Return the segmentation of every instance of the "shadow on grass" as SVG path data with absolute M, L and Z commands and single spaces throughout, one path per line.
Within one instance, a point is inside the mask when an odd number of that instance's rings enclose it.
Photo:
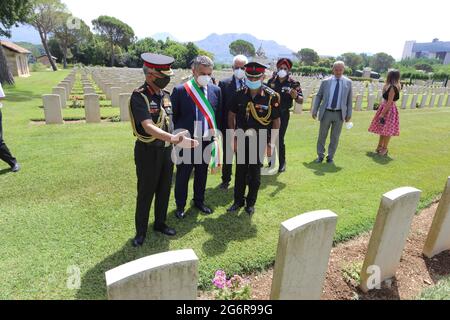
M 11 169 L 9 167 L 8 169 L 4 169 L 0 170 L 0 175 L 4 175 L 10 173 L 11 173 Z
M 314 171 L 314 174 L 318 176 L 324 176 L 327 174 L 331 174 L 339 172 L 344 168 L 336 166 L 334 163 L 329 164 L 327 163 L 317 163 L 313 161 L 309 163 L 304 162 L 303 165 L 307 168 Z
M 8 95 L 6 99 L 5 100 L 6 104 L 8 102 L 25 102 L 30 101 L 34 99 L 37 99 L 42 98 L 42 95 L 33 94 L 33 92 L 31 91 L 19 90 L 15 90 L 8 94 Z
M 225 252 L 231 242 L 241 242 L 253 238 L 257 236 L 257 227 L 251 221 L 252 218 L 242 209 L 237 213 L 230 213 L 220 214 L 215 216 L 213 215 L 206 219 L 201 225 L 205 230 L 205 232 L 212 236 L 212 238 L 203 243 L 203 251 L 207 256 L 212 257 L 219 255 Z
M 423 257 L 428 271 L 433 281 L 436 282 L 440 281 L 442 278 L 450 275 L 450 249 L 435 256 L 430 259 L 424 256 Z
M 160 234 L 157 234 L 149 230 L 146 241 L 141 248 L 133 248 L 131 245 L 131 239 L 125 243 L 121 249 L 108 257 L 89 270 L 86 273 L 81 280 L 81 286 L 76 295 L 76 299 L 83 300 L 88 300 L 107 299 L 107 293 L 105 276 L 105 272 L 126 263 L 151 255 L 168 251 L 169 249 L 169 238 Z
M 267 175 L 261 176 L 261 185 L 260 190 L 264 190 L 266 188 L 270 186 L 276 186 L 276 188 L 270 195 L 274 198 L 278 193 L 282 191 L 286 188 L 286 184 L 277 180 L 280 174 L 276 173 L 278 174 L 271 175 Z
M 368 152 L 365 154 L 375 162 L 382 165 L 386 165 L 390 163 L 390 162 L 394 160 L 391 157 L 387 156 L 382 156 L 374 152 Z

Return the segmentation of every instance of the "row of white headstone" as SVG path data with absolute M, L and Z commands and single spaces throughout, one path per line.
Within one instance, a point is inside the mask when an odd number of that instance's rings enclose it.
M 81 80 L 83 88 L 86 108 L 86 122 L 100 122 L 100 98 L 96 93 L 90 79 L 94 82 L 111 102 L 112 107 L 120 107 L 120 121 L 129 121 L 129 113 L 128 104 L 132 92 L 144 82 L 143 69 L 128 68 L 86 67 L 81 70 Z M 408 107 L 415 109 L 417 105 L 421 107 L 435 107 L 450 106 L 450 93 L 448 88 L 419 86 L 406 86 L 403 91 L 401 106 L 404 110 Z M 355 111 L 374 110 L 375 103 L 381 103 L 383 83 L 370 83 L 366 89 L 366 83 L 354 81 L 353 85 L 354 99 L 354 107 Z M 310 102 L 312 110 L 321 81 L 322 80 L 309 77 L 296 77 L 302 84 L 304 100 L 303 104 L 295 104 L 293 112 L 300 115 L 303 111 L 303 107 Z M 73 87 L 77 71 L 75 71 L 59 85 L 53 89 L 53 94 L 59 95 L 61 108 L 65 108 L 71 91 Z M 62 113 L 57 107 L 56 98 L 46 95 L 44 99 L 44 108 L 49 112 L 46 112 L 46 123 L 62 123 Z M 175 70 L 175 75 L 167 88 L 169 91 L 175 86 L 185 81 L 192 73 L 188 70 Z M 215 71 L 216 80 L 219 81 L 232 75 L 231 71 Z M 367 106 L 363 106 L 363 100 L 367 101 Z M 419 104 L 419 92 L 422 96 Z
M 337 215 L 329 210 L 323 210 L 300 215 L 282 223 L 279 238 L 271 291 L 271 300 L 317 300 L 321 297 L 337 222 Z M 145 299 L 158 300 L 193 300 L 197 299 L 198 270 L 199 260 L 192 249 L 162 253 L 146 257 L 120 266 L 105 273 L 108 298 L 114 300 Z M 383 194 L 362 269 L 360 287 L 364 292 L 381 287 L 382 283 L 395 277 L 422 191 L 411 187 L 404 187 Z M 450 249 L 450 176 L 447 182 L 424 246 L 423 252 L 426 257 L 431 258 L 440 253 Z

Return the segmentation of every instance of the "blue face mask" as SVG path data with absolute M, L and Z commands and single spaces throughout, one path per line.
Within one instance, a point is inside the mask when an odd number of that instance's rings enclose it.
M 246 84 L 248 88 L 252 90 L 256 90 L 260 88 L 262 85 L 262 84 L 261 80 L 253 81 L 248 80 L 250 79 L 246 79 Z

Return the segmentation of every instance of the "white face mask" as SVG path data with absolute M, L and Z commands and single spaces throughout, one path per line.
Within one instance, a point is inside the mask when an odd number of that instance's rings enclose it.
M 197 78 L 197 83 L 202 87 L 207 86 L 208 82 L 209 84 L 211 80 L 211 77 L 207 75 L 202 75 Z
M 281 69 L 278 73 L 278 75 L 280 78 L 284 78 L 288 75 L 287 71 L 282 69 L 282 71 Z
M 237 79 L 240 80 L 244 78 L 245 76 L 245 71 L 241 69 L 236 69 L 235 71 L 234 69 L 234 74 Z

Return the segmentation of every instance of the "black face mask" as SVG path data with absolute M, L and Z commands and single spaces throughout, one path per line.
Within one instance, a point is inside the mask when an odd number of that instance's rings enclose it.
M 158 78 L 153 81 L 153 82 L 158 88 L 163 89 L 170 83 L 171 79 L 170 77 L 165 77 L 163 78 Z

